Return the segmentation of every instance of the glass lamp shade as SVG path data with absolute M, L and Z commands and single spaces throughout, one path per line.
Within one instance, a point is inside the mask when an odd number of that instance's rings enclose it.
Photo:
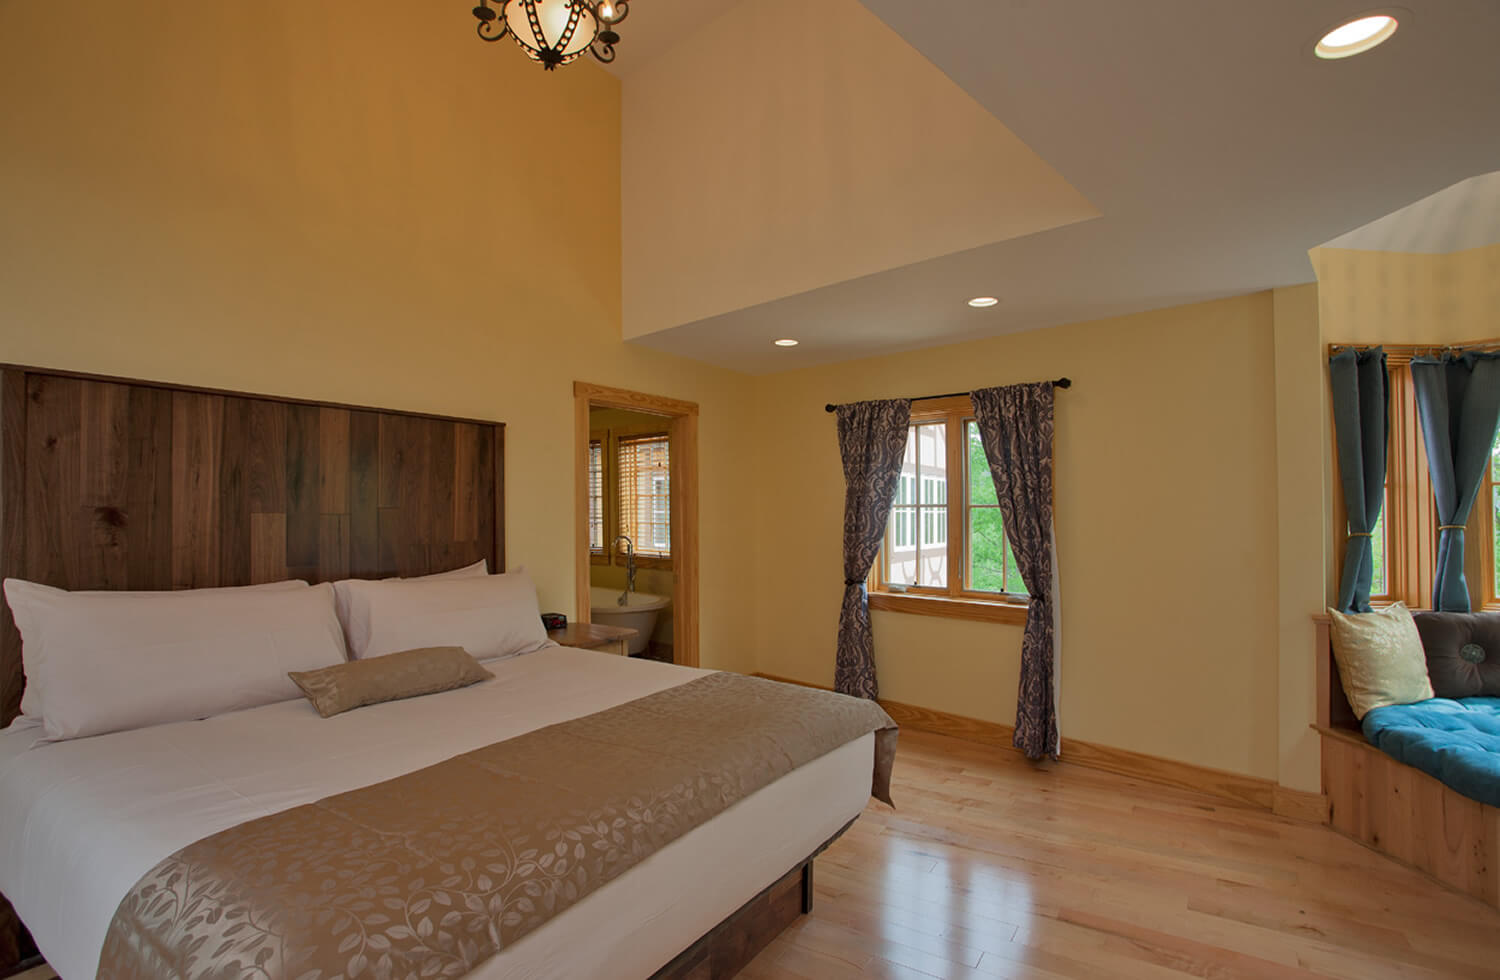
M 505 5 L 504 16 L 510 33 L 532 59 L 540 62 L 548 69 L 573 61 L 589 48 L 598 33 L 598 20 L 589 5 L 579 0 L 511 0 Z

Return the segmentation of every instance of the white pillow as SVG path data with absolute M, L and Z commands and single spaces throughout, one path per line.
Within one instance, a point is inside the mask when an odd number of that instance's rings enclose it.
M 548 642 L 540 617 L 535 587 L 530 577 L 521 571 L 500 575 L 432 581 L 394 581 L 353 583 L 351 593 L 353 617 L 368 624 L 369 630 L 362 645 L 350 647 L 351 659 L 363 659 L 411 649 L 439 646 L 460 646 L 478 661 L 528 652 L 544 647 Z
M 367 619 L 355 617 L 352 607 L 351 594 L 356 587 L 373 580 L 350 579 L 334 582 L 336 612 L 343 627 L 346 642 L 352 658 L 358 658 L 354 651 L 368 644 L 369 626 Z M 487 559 L 482 559 L 462 568 L 424 576 L 405 578 L 393 577 L 380 581 L 407 582 L 416 582 L 488 576 Z
M 44 597 L 108 595 L 122 597 L 167 596 L 175 598 L 255 592 L 270 592 L 308 589 L 308 583 L 298 579 L 252 586 L 173 591 L 83 591 L 71 592 L 18 579 L 5 579 L 4 590 L 23 641 L 22 657 L 26 683 L 20 707 L 20 716 L 40 720 L 42 715 L 42 662 L 45 656 L 41 644 L 27 640 L 29 635 L 37 633 L 39 627 L 33 616 L 33 610 L 39 608 L 38 603 Z
M 205 717 L 302 696 L 287 674 L 335 665 L 345 661 L 342 633 L 333 608 L 331 585 L 292 590 L 168 593 L 129 596 L 117 593 L 44 595 L 8 587 L 13 605 L 23 605 L 32 630 L 23 642 L 42 646 L 42 720 L 47 737 L 60 740 Z

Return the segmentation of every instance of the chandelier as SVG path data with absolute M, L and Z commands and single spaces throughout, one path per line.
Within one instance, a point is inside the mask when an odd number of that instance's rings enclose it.
M 540 62 L 548 71 L 573 61 L 589 50 L 599 62 L 608 63 L 615 59 L 614 45 L 621 39 L 614 29 L 628 15 L 628 0 L 480 0 L 472 12 L 479 21 L 478 34 L 483 40 L 493 42 L 510 35 L 532 60 Z

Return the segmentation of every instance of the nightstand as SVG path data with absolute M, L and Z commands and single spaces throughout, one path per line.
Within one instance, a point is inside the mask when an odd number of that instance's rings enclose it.
M 633 628 L 584 623 L 570 623 L 566 628 L 547 632 L 548 638 L 564 646 L 628 656 L 629 641 L 639 632 Z

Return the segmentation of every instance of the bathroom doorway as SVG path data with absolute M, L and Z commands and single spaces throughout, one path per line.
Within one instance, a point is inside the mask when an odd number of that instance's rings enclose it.
M 635 555 L 637 597 L 622 613 L 632 617 L 628 625 L 649 624 L 640 639 L 641 653 L 690 666 L 698 666 L 698 407 L 695 403 L 575 381 L 576 549 L 576 622 L 594 622 L 594 609 L 607 609 L 612 618 L 625 584 L 627 550 Z M 670 602 L 649 598 L 670 591 Z M 645 614 L 656 615 L 658 626 L 651 628 Z

